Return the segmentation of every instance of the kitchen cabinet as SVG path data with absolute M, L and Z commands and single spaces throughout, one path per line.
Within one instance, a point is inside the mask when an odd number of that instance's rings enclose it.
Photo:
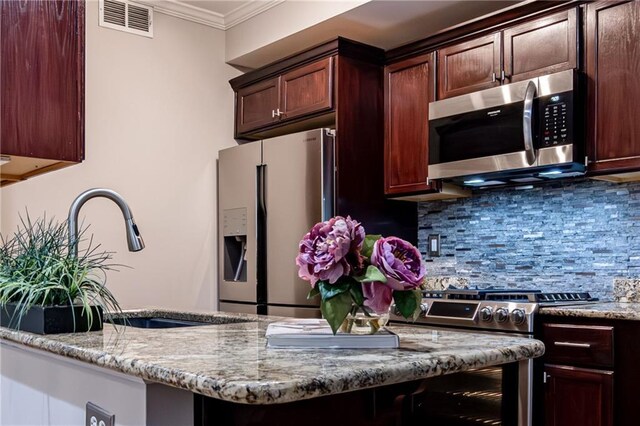
M 540 18 L 528 20 L 521 24 L 458 44 L 447 46 L 438 50 L 438 100 L 477 91 L 560 71 L 577 68 L 577 12 L 574 8 Z
M 331 109 L 333 105 L 333 57 L 327 57 L 284 73 L 276 77 L 264 80 L 238 89 L 236 93 L 236 137 L 240 138 L 257 130 L 276 125 L 281 125 L 291 120 L 323 112 Z
M 385 196 L 384 168 L 384 116 L 383 73 L 384 51 L 340 37 L 232 79 L 230 83 L 236 94 L 236 136 L 241 143 L 324 127 L 335 129 L 334 159 L 335 163 L 335 214 L 352 217 L 362 222 L 369 233 L 391 234 L 417 243 L 417 205 L 389 200 Z
M 574 8 L 539 19 L 506 29 L 503 33 L 504 45 L 504 66 L 505 78 L 507 83 L 520 81 L 539 76 L 576 68 L 577 64 L 577 27 L 576 9 Z
M 277 120 L 276 110 L 279 108 L 280 90 L 280 78 L 272 78 L 238 90 L 236 97 L 237 101 L 236 128 L 238 133 L 243 133 L 269 125 Z
M 617 177 L 613 175 L 611 180 L 640 179 L 640 162 L 640 122 L 637 115 L 637 100 L 640 96 L 640 80 L 638 76 L 640 63 L 640 1 L 600 1 L 586 4 L 586 70 L 588 81 L 587 139 L 589 159 L 589 171 L 596 175 L 624 173 Z
M 543 325 L 543 340 L 546 349 L 544 370 L 545 416 L 545 426 L 558 426 L 573 423 L 588 426 L 613 426 L 613 384 L 614 350 L 613 343 L 614 327 L 602 325 L 589 325 L 548 323 Z
M 0 1 L 0 127 L 1 151 L 3 163 L 0 173 L 2 185 L 22 180 L 35 175 L 82 161 L 84 157 L 84 1 L 59 1 L 35 0 L 31 1 Z
M 534 390 L 534 426 L 549 426 L 573 424 L 600 426 L 637 426 L 637 396 L 640 391 L 640 370 L 637 365 L 640 354 L 640 322 L 631 320 L 578 317 L 563 317 L 541 314 L 534 335 L 545 343 L 545 355 L 537 361 Z
M 435 190 L 434 185 L 428 183 L 427 175 L 428 163 L 428 103 L 434 100 L 435 62 L 435 53 L 430 53 L 398 62 L 385 67 L 384 79 L 385 101 L 385 144 L 384 148 L 385 168 L 385 194 L 390 195 L 425 191 L 430 192 Z
M 560 426 L 573 424 L 584 426 L 613 426 L 613 372 L 564 366 L 546 365 L 545 369 L 546 385 L 545 395 L 546 407 L 546 426 Z
M 499 77 L 501 69 L 501 33 L 494 33 L 476 39 L 446 47 L 437 51 L 438 69 L 438 98 L 443 99 L 498 86 L 500 85 Z

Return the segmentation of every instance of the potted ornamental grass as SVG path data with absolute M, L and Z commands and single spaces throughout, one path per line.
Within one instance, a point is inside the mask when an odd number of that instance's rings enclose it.
M 43 334 L 102 330 L 103 312 L 121 312 L 121 308 L 113 295 L 106 287 L 106 272 L 117 266 L 109 263 L 113 253 L 99 250 L 99 245 L 94 245 L 91 237 L 77 256 L 70 253 L 67 222 L 58 223 L 45 217 L 32 221 L 27 213 L 11 237 L 1 236 L 0 257 L 0 326 Z
M 407 241 L 393 236 L 384 238 L 380 235 L 366 235 L 362 225 L 349 217 L 336 216 L 327 221 L 318 223 L 301 240 L 296 263 L 299 268 L 299 276 L 310 283 L 312 288 L 307 298 L 320 297 L 323 317 L 327 320 L 334 334 L 339 331 L 348 333 L 357 332 L 375 333 L 388 322 L 390 305 L 393 303 L 397 312 L 407 319 L 416 319 L 420 312 L 421 290 L 426 274 L 425 264 L 417 248 Z

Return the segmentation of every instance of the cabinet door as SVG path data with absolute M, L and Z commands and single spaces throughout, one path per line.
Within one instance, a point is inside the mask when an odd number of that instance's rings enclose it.
M 577 42 L 576 9 L 571 9 L 553 15 L 510 28 L 504 31 L 504 60 L 506 82 L 514 82 L 536 77 L 542 75 L 576 68 Z
M 433 190 L 432 186 L 427 184 L 428 154 L 428 103 L 434 100 L 434 62 L 435 54 L 431 53 L 390 65 L 385 67 L 385 194 L 399 194 Z
M 29 1 L 0 1 L 0 55 L 2 65 L 0 71 L 0 135 L 2 154 L 36 158 L 76 162 L 83 160 L 84 134 L 83 130 L 84 116 L 84 1 L 61 1 L 33 0 Z
M 592 426 L 613 426 L 613 372 L 607 371 L 584 369 L 566 366 L 545 365 L 546 386 L 545 391 L 545 410 L 546 426 L 564 426 L 569 425 Z
M 501 68 L 501 51 L 500 32 L 441 49 L 437 52 L 438 66 L 438 99 L 443 99 L 485 89 L 500 85 L 499 77 Z
M 281 99 L 280 103 L 281 119 L 286 120 L 322 111 L 331 109 L 333 102 L 333 58 L 329 57 L 302 67 L 293 70 L 281 76 Z
M 279 120 L 277 113 L 280 95 L 280 77 L 267 80 L 239 89 L 236 94 L 236 134 L 246 133 L 252 130 L 267 126 Z
M 610 173 L 640 170 L 640 121 L 638 117 L 637 103 L 640 96 L 640 79 L 638 75 L 640 68 L 640 1 L 617 2 L 601 1 L 587 4 L 586 47 L 586 69 L 588 77 L 588 117 L 587 121 L 590 170 L 600 173 Z

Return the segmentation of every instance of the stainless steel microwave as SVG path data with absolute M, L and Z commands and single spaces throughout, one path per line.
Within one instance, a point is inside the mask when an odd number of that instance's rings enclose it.
M 429 108 L 429 158 L 428 175 L 430 179 L 442 179 L 473 187 L 530 183 L 563 177 L 581 175 L 585 173 L 584 105 L 579 74 L 574 70 L 561 72 L 430 103 Z

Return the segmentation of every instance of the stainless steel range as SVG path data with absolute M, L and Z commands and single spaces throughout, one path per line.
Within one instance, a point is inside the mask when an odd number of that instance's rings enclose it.
M 424 400 L 425 413 L 434 412 L 445 413 L 435 418 L 429 418 L 429 425 L 471 425 L 482 424 L 496 426 L 531 426 L 532 420 L 533 360 L 526 360 L 517 364 L 468 371 L 452 379 L 448 375 L 432 380 L 431 390 Z M 556 293 L 544 293 L 538 290 L 500 289 L 496 288 L 482 289 L 462 289 L 450 288 L 443 291 L 424 291 L 420 315 L 414 324 L 422 324 L 438 329 L 458 328 L 462 331 L 486 333 L 499 332 L 533 338 L 535 316 L 540 306 L 585 304 L 597 301 L 587 293 L 570 292 Z M 392 308 L 391 321 L 408 322 Z
M 538 290 L 498 289 L 494 288 L 484 289 L 461 289 L 452 288 L 442 291 L 423 291 L 423 296 L 420 315 L 415 323 L 442 326 L 460 327 L 464 328 L 533 334 L 533 326 L 534 316 L 540 306 L 548 306 L 571 305 L 589 303 L 597 300 L 585 292 L 580 293 L 576 292 L 544 293 Z M 391 319 L 395 321 L 407 321 L 393 311 Z

